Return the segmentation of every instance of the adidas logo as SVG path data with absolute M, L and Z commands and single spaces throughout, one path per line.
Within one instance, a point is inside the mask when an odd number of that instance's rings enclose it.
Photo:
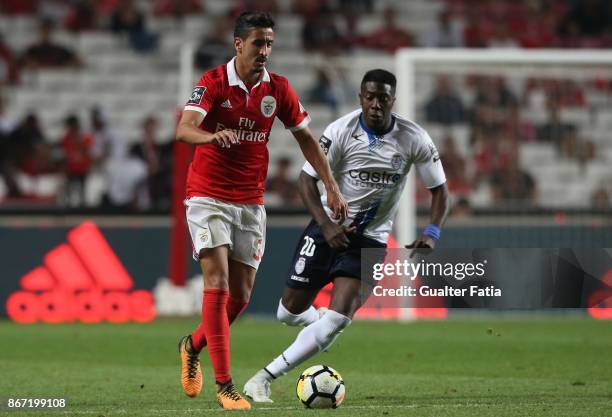
M 143 290 L 132 291 L 133 280 L 99 229 L 94 223 L 87 221 L 73 229 L 67 234 L 67 243 L 62 243 L 44 256 L 43 264 L 23 276 L 20 281 L 21 289 L 11 294 L 6 303 L 6 313 L 11 320 L 21 323 L 31 323 L 40 321 L 52 323 L 79 321 L 87 323 L 94 323 L 104 321 L 119 323 L 131 321 L 146 322 L 153 320 L 156 315 L 154 298 L 151 292 Z
M 232 107 L 231 103 L 230 103 L 229 99 L 226 99 L 221 105 L 222 109 L 223 108 L 231 109 Z

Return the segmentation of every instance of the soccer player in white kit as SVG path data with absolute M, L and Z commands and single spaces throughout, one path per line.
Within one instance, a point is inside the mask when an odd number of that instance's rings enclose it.
M 360 99 L 361 109 L 354 111 L 331 123 L 318 142 L 326 154 L 335 179 L 349 204 L 349 217 L 341 224 L 334 223 L 326 206 L 326 196 L 319 193 L 316 172 L 307 161 L 299 177 L 299 190 L 305 204 L 313 217 L 297 245 L 282 298 L 278 304 L 277 318 L 287 325 L 304 326 L 293 343 L 279 356 L 258 372 L 245 384 L 244 393 L 256 402 L 270 402 L 271 382 L 303 362 L 329 347 L 343 330 L 350 325 L 353 315 L 367 298 L 361 278 L 361 248 L 385 248 L 410 166 L 415 166 L 424 184 L 432 193 L 430 223 L 419 238 L 408 247 L 433 249 L 440 236 L 440 228 L 447 216 L 449 200 L 445 174 L 436 148 L 426 131 L 415 123 L 391 112 L 395 99 L 396 78 L 390 72 L 378 69 L 366 72 L 361 84 Z M 334 285 L 329 309 L 322 314 L 311 305 L 321 288 L 332 281 Z

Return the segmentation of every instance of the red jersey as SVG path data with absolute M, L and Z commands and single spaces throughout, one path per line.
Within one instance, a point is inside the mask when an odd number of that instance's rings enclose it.
M 196 85 L 191 97 L 185 106 L 185 110 L 197 111 L 205 115 L 200 129 L 213 133 L 225 129 L 233 130 L 239 142 L 226 149 L 215 145 L 198 145 L 187 176 L 187 197 L 199 196 L 210 197 L 231 203 L 250 204 L 262 204 L 269 159 L 267 144 L 274 119 L 278 117 L 290 131 L 297 131 L 307 126 L 311 119 L 298 100 L 297 96 L 285 77 L 264 71 L 261 81 L 249 90 L 238 76 L 234 64 L 235 58 L 228 63 L 205 73 Z
M 65 134 L 62 140 L 62 146 L 64 150 L 66 162 L 66 169 L 69 174 L 74 175 L 84 175 L 88 173 L 93 163 L 93 159 L 91 155 L 93 140 L 91 136 L 78 133 L 69 133 L 71 132 Z

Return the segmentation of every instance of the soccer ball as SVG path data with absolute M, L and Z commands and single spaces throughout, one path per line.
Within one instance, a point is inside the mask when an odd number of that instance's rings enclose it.
M 299 400 L 308 408 L 336 408 L 343 402 L 345 395 L 345 389 L 344 382 L 339 373 L 329 366 L 323 365 L 315 365 L 305 370 L 300 376 L 297 382 L 297 395 Z

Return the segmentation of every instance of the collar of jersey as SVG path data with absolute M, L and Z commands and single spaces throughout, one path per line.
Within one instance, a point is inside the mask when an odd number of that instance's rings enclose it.
M 360 126 L 364 132 L 369 136 L 367 137 L 382 137 L 387 134 L 393 130 L 395 122 L 395 118 L 393 115 L 392 118 L 391 123 L 389 127 L 386 131 L 381 134 L 377 134 L 368 128 L 363 120 L 363 115 L 362 113 L 359 117 L 359 122 Z
M 238 86 L 246 92 L 249 93 L 248 89 L 244 83 L 239 77 L 235 68 L 235 63 L 236 57 L 234 57 L 227 63 L 226 68 L 228 80 L 230 86 Z M 270 77 L 268 72 L 264 67 L 264 73 L 262 78 L 253 88 L 257 87 L 261 82 L 270 82 Z

